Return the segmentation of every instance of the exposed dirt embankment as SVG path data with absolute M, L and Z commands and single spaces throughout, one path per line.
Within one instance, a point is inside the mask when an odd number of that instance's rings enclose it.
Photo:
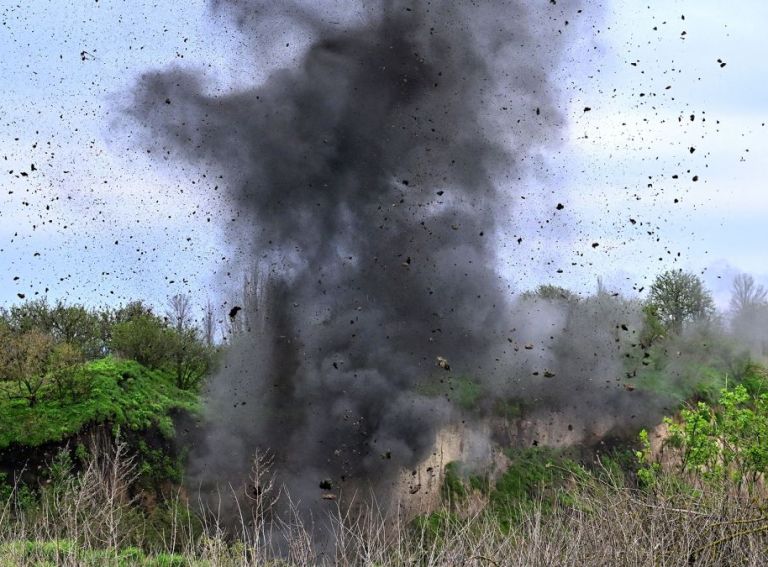
M 403 471 L 395 489 L 396 497 L 399 502 L 399 512 L 405 516 L 410 517 L 436 509 L 440 503 L 441 488 L 443 484 L 445 467 L 448 463 L 459 461 L 479 467 L 492 468 L 495 459 L 504 457 L 500 452 L 495 456 L 490 442 L 491 427 L 489 422 L 485 421 L 471 426 L 462 424 L 454 425 L 442 429 L 437 434 L 433 451 L 419 466 L 410 471 Z
M 440 504 L 442 487 L 444 482 L 446 465 L 457 461 L 462 463 L 463 470 L 473 473 L 487 474 L 493 479 L 505 471 L 508 465 L 508 460 L 504 453 L 505 448 L 549 447 L 554 448 L 580 447 L 591 453 L 610 439 L 629 437 L 629 432 L 618 430 L 614 419 L 593 418 L 588 424 L 575 412 L 542 410 L 514 420 L 498 418 L 488 418 L 468 424 L 457 424 L 443 428 L 436 436 L 434 450 L 418 467 L 402 473 L 395 488 L 395 497 L 398 501 L 400 513 L 408 517 L 436 509 Z

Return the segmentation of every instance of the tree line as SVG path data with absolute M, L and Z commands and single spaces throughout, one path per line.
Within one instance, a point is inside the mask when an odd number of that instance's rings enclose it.
M 180 294 L 169 297 L 165 311 L 162 315 L 141 301 L 134 301 L 117 308 L 88 308 L 80 304 L 68 305 L 60 299 L 51 304 L 45 298 L 27 301 L 22 304 L 0 309 L 0 381 L 14 384 L 15 388 L 7 389 L 8 395 L 26 400 L 30 405 L 34 405 L 45 385 L 50 385 L 59 397 L 76 396 L 88 385 L 78 382 L 79 369 L 86 362 L 111 355 L 135 360 L 151 369 L 159 369 L 172 373 L 179 389 L 195 389 L 211 368 L 216 352 L 213 329 L 213 311 L 209 303 L 199 321 L 194 318 L 191 298 Z
M 188 295 L 177 294 L 169 298 L 162 315 L 140 300 L 115 308 L 106 307 L 94 309 L 78 304 L 69 305 L 60 300 L 50 304 L 46 298 L 32 300 L 0 310 L 0 381 L 16 384 L 11 394 L 35 405 L 43 385 L 50 384 L 60 396 L 75 396 L 85 385 L 77 383 L 78 370 L 85 362 L 111 355 L 135 360 L 151 369 L 160 369 L 172 373 L 179 388 L 190 390 L 198 388 L 202 379 L 211 370 L 218 349 L 215 339 L 218 324 L 223 337 L 232 339 L 245 332 L 257 332 L 267 310 L 270 280 L 255 272 L 244 279 L 240 297 L 224 322 L 216 320 L 211 302 L 204 306 L 200 317 L 194 317 L 196 309 Z M 599 325 L 619 316 L 625 311 L 640 312 L 642 319 L 641 341 L 647 347 L 663 339 L 681 335 L 689 326 L 712 323 L 718 317 L 712 297 L 699 275 L 679 270 L 671 270 L 656 276 L 645 301 L 630 301 L 608 292 L 598 279 L 598 293 L 594 298 L 582 299 L 571 291 L 558 286 L 544 285 L 523 294 L 523 299 L 541 299 L 573 305 L 588 303 L 599 312 L 605 311 L 595 323 Z M 733 281 L 729 318 L 732 332 L 751 352 L 768 357 L 768 291 L 747 274 L 740 274 Z M 617 314 L 616 302 L 623 306 Z M 607 303 L 599 298 L 612 298 Z
M 648 295 L 644 301 L 634 302 L 643 315 L 643 340 L 648 346 L 662 338 L 678 336 L 691 326 L 712 323 L 722 323 L 711 294 L 700 277 L 693 273 L 680 270 L 669 270 L 657 276 L 650 287 Z M 739 274 L 732 280 L 730 308 L 727 314 L 729 330 L 753 351 L 763 356 L 768 356 L 768 291 L 764 286 L 757 284 L 750 274 Z M 524 293 L 522 298 L 529 299 L 537 298 L 568 303 L 576 303 L 584 301 L 577 295 L 563 287 L 552 285 L 540 285 L 533 291 Z M 599 278 L 597 296 L 610 295 L 604 287 Z

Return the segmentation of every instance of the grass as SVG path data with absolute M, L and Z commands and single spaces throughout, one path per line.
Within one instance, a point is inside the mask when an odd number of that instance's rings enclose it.
M 167 438 L 175 436 L 171 413 L 175 410 L 196 411 L 200 408 L 197 395 L 177 388 L 171 375 L 162 371 L 150 370 L 135 362 L 108 357 L 84 365 L 78 372 L 76 379 L 82 391 L 73 396 L 60 396 L 53 384 L 46 384 L 40 392 L 39 400 L 33 407 L 25 400 L 12 398 L 16 391 L 14 383 L 0 381 L 0 450 L 14 444 L 34 447 L 53 442 L 60 442 L 76 435 L 89 425 L 107 423 L 115 427 L 139 431 L 155 427 Z
M 565 484 L 550 489 L 557 494 L 546 505 L 535 496 L 506 527 L 488 507 L 469 514 L 442 509 L 414 521 L 382 510 L 373 503 L 346 509 L 343 503 L 326 518 L 303 519 L 295 509 L 276 520 L 269 509 L 244 507 L 241 528 L 226 537 L 215 520 L 207 522 L 199 534 L 190 533 L 182 513 L 161 540 L 145 541 L 146 530 L 129 512 L 132 504 L 124 483 L 131 478 L 131 463 L 108 451 L 100 456 L 94 450 L 90 466 L 74 480 L 51 490 L 34 514 L 15 514 L 12 498 L 0 506 L 0 565 L 72 565 L 224 567 L 246 565 L 278 567 L 313 565 L 421 566 L 438 567 L 457 565 L 484 567 L 489 565 L 534 566 L 694 565 L 698 567 L 756 566 L 768 563 L 768 517 L 762 504 L 744 496 L 726 481 L 691 490 L 679 476 L 661 476 L 651 491 L 637 490 L 605 471 L 601 473 L 562 471 Z M 525 487 L 546 479 L 542 469 L 509 490 L 510 494 L 531 496 Z M 317 529 L 321 524 L 328 527 L 321 533 Z
M 460 504 L 467 498 L 467 489 L 462 478 L 460 469 L 461 463 L 455 461 L 445 464 L 444 471 L 443 483 L 441 489 L 441 496 L 444 501 L 455 504 Z
M 76 541 L 68 540 L 54 540 L 52 541 L 16 541 L 0 545 L 0 566 L 21 565 L 50 566 L 59 565 L 63 563 L 77 565 L 84 567 L 97 567 L 108 565 L 119 567 L 139 566 L 144 567 L 185 567 L 193 564 L 182 555 L 170 553 L 148 554 L 136 547 L 126 547 L 118 550 L 98 549 L 81 549 Z
M 448 374 L 444 376 L 441 374 L 436 374 L 417 388 L 417 391 L 423 395 L 433 397 L 443 397 L 447 399 L 460 409 L 470 412 L 477 409 L 478 402 L 484 395 L 483 387 L 479 381 L 469 376 L 461 375 L 456 376 Z

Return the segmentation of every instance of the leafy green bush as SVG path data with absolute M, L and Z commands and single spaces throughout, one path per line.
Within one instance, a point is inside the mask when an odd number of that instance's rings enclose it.
M 574 474 L 579 474 L 583 471 L 580 466 L 556 450 L 544 448 L 532 448 L 528 449 L 511 449 L 506 452 L 511 461 L 505 473 L 499 477 L 490 495 L 490 509 L 498 518 L 504 529 L 535 507 L 539 507 L 545 512 L 557 501 L 567 495 L 563 488 L 567 480 Z
M 58 442 L 78 434 L 88 425 L 106 423 L 136 431 L 155 427 L 169 438 L 175 434 L 171 413 L 176 410 L 195 412 L 200 408 L 196 394 L 176 388 L 174 377 L 167 372 L 147 369 L 136 362 L 107 358 L 87 363 L 77 370 L 77 379 L 89 384 L 89 391 L 75 400 L 58 397 L 54 384 L 45 384 L 38 395 L 38 402 L 32 407 L 25 400 L 11 399 L 7 394 L 14 385 L 0 382 L 0 449 L 14 444 L 35 447 L 51 442 Z
M 111 348 L 123 357 L 134 360 L 145 366 L 155 369 L 162 367 L 169 359 L 173 331 L 167 327 L 161 318 L 149 313 L 145 313 L 137 316 L 127 321 L 116 324 L 112 331 Z
M 756 383 L 753 379 L 750 383 L 753 390 L 742 384 L 720 390 L 719 403 L 715 405 L 702 401 L 680 411 L 679 420 L 664 419 L 670 431 L 665 446 L 677 452 L 677 466 L 681 472 L 694 473 L 696 477 L 708 481 L 734 480 L 740 487 L 746 480 L 748 488 L 753 488 L 757 479 L 768 471 L 768 393 L 755 389 Z M 661 465 L 652 461 L 647 431 L 641 431 L 640 438 L 642 449 L 636 453 L 638 458 L 644 465 L 638 475 L 646 485 L 653 484 Z
M 694 408 L 682 410 L 680 424 L 667 419 L 671 435 L 670 440 L 682 449 L 682 468 L 689 470 L 694 470 L 707 477 L 722 478 L 727 475 L 740 482 L 745 476 L 755 478 L 768 470 L 768 393 L 750 395 L 746 387 L 741 384 L 732 389 L 722 389 L 719 405 L 714 407 L 700 401 Z

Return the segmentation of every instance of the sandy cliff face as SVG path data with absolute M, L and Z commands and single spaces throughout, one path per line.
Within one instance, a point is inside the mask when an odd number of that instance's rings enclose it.
M 421 513 L 427 513 L 439 507 L 441 498 L 440 491 L 443 484 L 446 464 L 459 461 L 471 471 L 487 472 L 493 475 L 504 468 L 503 464 L 506 459 L 503 454 L 491 441 L 493 424 L 488 420 L 470 425 L 460 424 L 446 427 L 439 431 L 436 437 L 434 451 L 416 468 L 402 473 L 395 488 L 399 512 L 408 518 Z
M 444 480 L 445 466 L 457 460 L 470 471 L 490 474 L 492 479 L 505 471 L 508 461 L 501 447 L 551 447 L 594 446 L 613 433 L 614 422 L 609 419 L 596 419 L 586 424 L 578 413 L 541 411 L 516 420 L 490 418 L 471 424 L 451 425 L 440 430 L 436 436 L 434 448 L 431 454 L 413 470 L 403 471 L 394 487 L 393 496 L 397 501 L 399 512 L 407 517 L 429 512 L 439 507 L 441 500 L 440 490 Z
M 497 423 L 497 430 L 504 433 L 502 441 L 504 445 L 515 447 L 529 447 L 536 446 L 561 448 L 581 445 L 589 447 L 594 445 L 611 434 L 616 424 L 615 420 L 605 417 L 593 417 L 589 421 L 585 421 L 582 413 L 576 410 L 569 411 L 564 409 L 556 411 L 538 411 L 518 420 L 501 422 Z

